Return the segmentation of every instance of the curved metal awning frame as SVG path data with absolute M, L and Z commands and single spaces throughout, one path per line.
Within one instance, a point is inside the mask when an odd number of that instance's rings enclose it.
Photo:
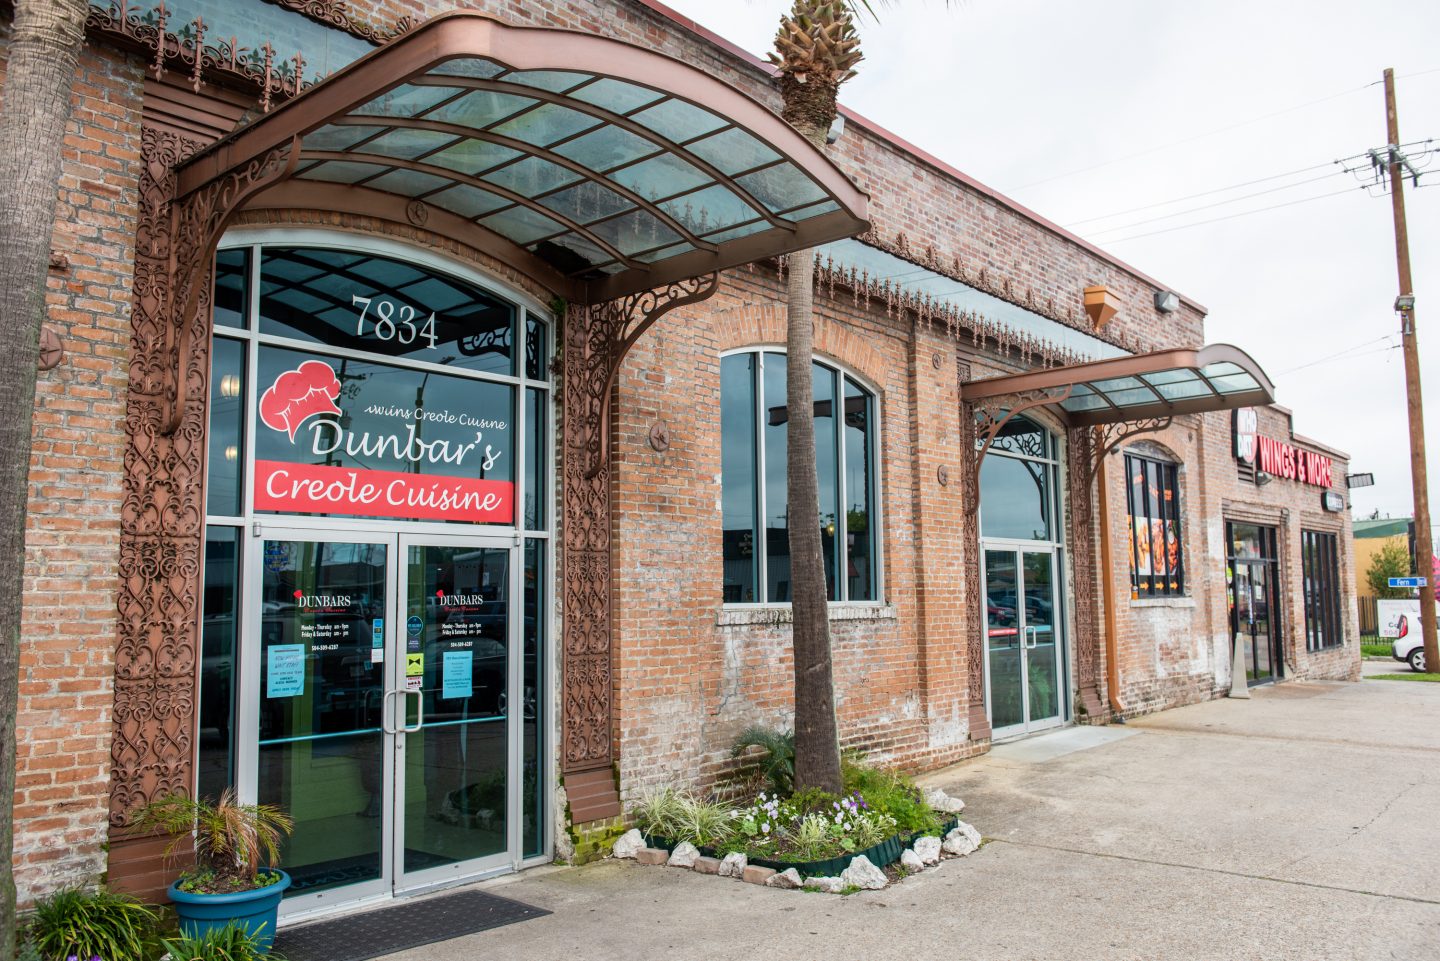
M 1253 358 L 1235 346 L 1219 344 L 1196 349 L 1174 349 L 972 381 L 962 387 L 962 400 L 973 403 L 1023 395 L 1033 397 L 1040 406 L 1046 406 L 1068 426 L 1085 427 L 1269 404 L 1274 401 L 1274 385 Z
M 177 198 L 192 196 L 260 164 L 270 171 L 236 206 L 236 210 L 295 207 L 371 215 L 441 232 L 499 258 L 573 303 L 598 303 L 719 270 L 860 234 L 865 231 L 868 198 L 826 156 L 769 108 L 699 68 L 617 40 L 564 30 L 512 27 L 473 13 L 457 12 L 435 18 L 340 71 L 317 86 L 189 159 L 177 169 Z M 512 116 L 478 128 L 443 119 L 366 112 L 366 106 L 401 87 L 458 89 L 457 101 L 475 92 L 513 97 L 518 93 L 535 102 L 517 113 L 546 107 L 582 115 L 595 123 L 559 143 L 530 143 L 494 129 Z M 365 153 L 365 146 L 393 131 L 468 139 L 550 163 L 582 179 L 529 195 L 481 177 L 494 172 L 439 166 L 430 158 Z M 653 152 L 617 165 L 623 168 L 670 156 L 705 174 L 705 183 L 656 200 L 606 175 L 617 168 L 591 169 L 555 147 L 608 126 L 653 146 Z M 589 263 L 568 271 L 534 252 L 535 240 L 515 241 L 477 222 L 496 215 L 492 210 L 469 219 L 425 199 L 459 185 L 486 192 L 531 215 L 557 223 L 575 243 L 608 259 L 601 274 Z M 703 232 L 678 214 L 688 195 L 718 186 L 755 215 L 738 224 Z M 588 181 L 631 206 L 593 222 L 579 223 L 542 201 Z M 375 165 L 370 183 L 397 169 L 432 188 L 407 192 L 305 177 L 310 170 L 336 162 Z M 757 143 L 776 155 L 728 173 L 692 148 L 696 142 L 730 132 L 747 144 Z M 724 122 L 676 140 L 632 116 L 672 103 L 679 114 L 696 107 Z M 649 89 L 663 96 L 627 113 L 572 95 L 601 80 Z M 678 239 L 649 251 L 624 250 L 614 240 L 615 222 L 638 212 Z M 753 179 L 769 171 L 793 178 L 797 172 L 816 188 L 792 208 L 765 203 L 754 194 Z M 360 138 L 359 152 L 306 148 L 304 138 L 325 127 L 378 127 L 384 132 Z M 505 82 L 506 76 L 526 77 L 526 71 L 593 76 L 593 80 L 559 91 Z
M 1130 437 L 1167 429 L 1176 416 L 1270 404 L 1274 401 L 1274 385 L 1253 358 L 1235 346 L 1219 344 L 1196 349 L 1181 348 L 977 380 L 962 386 L 961 399 L 975 410 L 976 438 L 970 492 L 970 509 L 978 506 L 980 473 L 985 457 L 1008 424 L 1027 411 L 1044 408 L 1070 429 L 1094 432 L 1089 441 L 1086 486 L 1093 481 L 1101 460 Z

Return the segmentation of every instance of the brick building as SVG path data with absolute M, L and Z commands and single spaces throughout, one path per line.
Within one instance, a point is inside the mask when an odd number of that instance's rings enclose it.
M 300 825 L 286 852 L 293 915 L 539 864 L 656 784 L 708 788 L 728 767 L 732 740 L 748 725 L 790 723 L 788 515 L 784 504 L 785 252 L 816 247 L 815 427 L 842 741 L 883 763 L 921 771 L 986 751 L 993 739 L 1158 710 L 1228 692 L 1235 650 L 1252 680 L 1359 676 L 1344 455 L 1294 435 L 1264 373 L 1237 348 L 1203 346 L 1204 308 L 854 114 L 824 155 L 778 121 L 778 94 L 766 67 L 650 0 L 476 3 L 472 14 L 442 18 L 443 3 L 185 2 L 93 5 L 66 151 L 46 325 L 64 351 L 39 377 L 32 472 L 15 809 L 21 897 L 104 873 L 118 886 L 155 893 L 168 878 L 155 841 L 126 831 L 137 805 L 175 791 L 219 792 L 285 805 Z

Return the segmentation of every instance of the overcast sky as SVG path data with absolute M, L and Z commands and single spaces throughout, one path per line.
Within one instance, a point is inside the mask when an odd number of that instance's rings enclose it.
M 942 0 L 899 0 L 860 26 L 866 60 L 841 95 L 847 106 L 1059 224 L 1066 226 L 1209 309 L 1207 342 L 1231 342 L 1251 353 L 1277 384 L 1277 401 L 1294 411 L 1296 431 L 1352 454 L 1351 472 L 1374 472 L 1378 486 L 1353 492 L 1354 516 L 1412 513 L 1403 366 L 1392 305 L 1398 291 L 1389 197 L 1370 195 L 1331 162 L 1385 143 L 1382 70 L 1396 68 L 1401 141 L 1440 140 L 1440 3 L 1222 0 L 1186 4 L 1137 0 L 964 0 L 947 10 Z M 1440 188 L 1406 192 L 1433 472 L 1440 433 Z M 757 55 L 769 47 L 784 0 L 717 4 L 712 0 L 665 0 L 675 9 Z M 1144 237 L 1138 235 L 1353 188 L 1336 196 Z M 1117 216 L 1105 215 L 1284 174 L 1291 175 Z M 1440 183 L 1440 155 L 1420 182 Z M 1431 476 L 1431 500 L 1440 510 L 1440 478 Z

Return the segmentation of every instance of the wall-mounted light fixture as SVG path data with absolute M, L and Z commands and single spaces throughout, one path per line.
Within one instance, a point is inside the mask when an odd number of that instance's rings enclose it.
M 1156 309 L 1162 313 L 1173 313 L 1179 310 L 1180 304 L 1180 299 L 1177 294 L 1172 291 L 1157 291 L 1154 296 L 1154 301 Z
M 1274 478 L 1270 473 L 1263 471 L 1257 471 L 1255 475 L 1255 482 L 1257 486 L 1264 486 L 1270 483 Z

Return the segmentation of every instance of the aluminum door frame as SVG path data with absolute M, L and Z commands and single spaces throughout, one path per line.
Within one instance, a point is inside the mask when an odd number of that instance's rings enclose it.
M 407 557 L 410 547 L 461 547 L 483 549 L 504 549 L 509 555 L 507 571 L 506 776 L 506 849 L 496 854 L 412 872 L 404 872 L 403 805 L 406 769 L 403 762 L 406 736 L 404 729 L 406 707 L 400 707 L 395 719 L 396 733 L 388 759 L 394 766 L 392 805 L 387 809 L 393 826 L 392 856 L 393 862 L 392 889 L 395 896 L 408 895 L 520 869 L 523 840 L 520 817 L 522 809 L 523 770 L 522 747 L 523 724 L 511 723 L 513 694 L 523 688 L 523 544 L 520 535 L 492 535 L 400 533 L 396 558 Z M 398 655 L 388 661 L 387 688 L 399 691 L 394 704 L 406 705 L 402 623 L 397 620 L 394 634 Z M 408 612 L 408 561 L 401 563 L 396 597 L 399 613 Z
M 979 548 L 982 628 L 985 632 L 982 647 L 986 715 L 993 723 L 990 663 L 988 609 L 989 601 L 987 551 L 1014 553 L 1016 566 L 1017 624 L 1021 653 L 1022 723 L 991 730 L 991 742 L 1016 738 L 1071 724 L 1069 688 L 1069 652 L 1068 605 L 1064 603 L 1064 587 L 1063 546 L 1054 542 L 991 538 L 981 538 Z M 1023 609 L 1024 572 L 1022 555 L 1026 552 L 1052 555 L 1052 609 L 1060 608 L 1052 617 L 1057 633 L 1057 692 L 1060 710 L 1056 717 L 1037 724 L 1030 722 L 1028 656 L 1024 636 L 1028 618 Z
M 264 616 L 256 616 L 262 602 L 264 550 L 252 548 L 245 551 L 241 646 L 237 684 L 238 716 L 236 747 L 236 790 L 243 803 L 255 803 L 258 796 L 259 719 L 260 695 L 264 682 L 259 648 Z M 257 521 L 248 526 L 251 540 L 284 540 L 329 543 L 383 544 L 387 550 L 386 575 L 387 580 L 386 619 L 393 627 L 398 609 L 398 540 L 394 532 L 302 526 L 291 522 L 271 524 Z M 388 816 L 381 824 L 380 878 L 318 892 L 286 898 L 280 905 L 281 919 L 388 897 L 393 873 L 394 825 Z M 385 713 L 390 709 L 391 698 L 382 694 L 381 804 L 384 811 L 394 810 L 394 781 L 392 736 L 384 732 Z M 387 631 L 385 653 L 387 664 L 396 660 L 395 630 Z

